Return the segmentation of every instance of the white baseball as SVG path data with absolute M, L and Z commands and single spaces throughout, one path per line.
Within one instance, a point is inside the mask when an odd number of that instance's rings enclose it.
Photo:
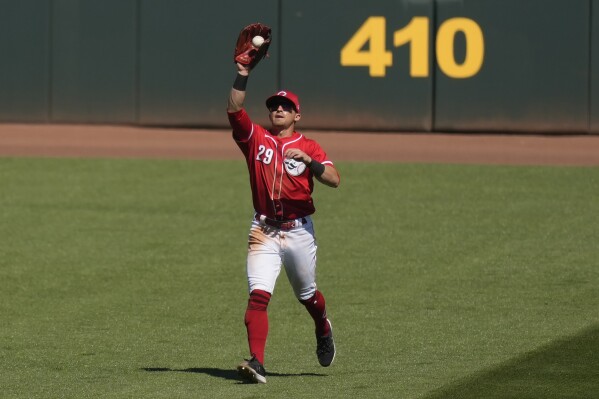
M 258 35 L 258 36 L 253 37 L 252 42 L 253 45 L 258 48 L 261 47 L 265 40 L 263 37 Z

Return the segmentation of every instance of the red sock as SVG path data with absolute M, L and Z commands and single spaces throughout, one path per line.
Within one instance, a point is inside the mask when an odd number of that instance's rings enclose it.
M 306 308 L 313 319 L 315 323 L 316 335 L 320 337 L 329 335 L 330 329 L 328 322 L 327 324 L 327 319 L 325 299 L 321 292 L 317 290 L 314 295 L 314 296 L 307 300 L 301 301 L 301 302 Z
M 247 329 L 247 333 L 250 352 L 261 364 L 264 364 L 264 354 L 268 330 L 268 319 L 267 308 L 271 294 L 262 290 L 253 290 L 250 294 L 245 315 L 245 324 Z

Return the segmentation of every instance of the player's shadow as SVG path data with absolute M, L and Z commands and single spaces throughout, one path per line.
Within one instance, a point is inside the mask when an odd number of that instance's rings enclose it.
M 141 369 L 148 372 L 181 372 L 203 374 L 222 379 L 240 381 L 236 370 L 230 369 L 222 369 L 206 367 L 200 368 L 174 369 L 162 367 L 146 367 Z M 268 372 L 266 376 L 281 377 L 298 377 L 303 376 L 326 377 L 326 374 L 314 373 L 284 373 Z

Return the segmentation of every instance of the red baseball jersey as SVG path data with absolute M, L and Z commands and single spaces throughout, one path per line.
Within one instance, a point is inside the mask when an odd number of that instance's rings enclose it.
M 284 152 L 290 148 L 296 148 L 303 151 L 315 160 L 323 164 L 333 165 L 318 143 L 297 132 L 290 137 L 282 138 L 272 134 L 262 126 L 253 123 L 243 108 L 237 112 L 228 114 L 230 123 L 233 129 L 233 138 L 245 156 L 248 168 L 254 208 L 256 212 L 272 219 L 296 219 L 313 214 L 315 210 L 312 197 L 313 187 L 313 175 L 303 162 L 284 158 Z

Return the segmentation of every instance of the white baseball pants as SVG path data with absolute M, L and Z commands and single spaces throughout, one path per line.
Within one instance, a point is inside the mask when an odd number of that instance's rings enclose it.
M 258 289 L 273 293 L 277 279 L 281 270 L 281 266 L 285 267 L 286 274 L 297 299 L 302 300 L 307 300 L 315 294 L 316 288 L 315 276 L 316 272 L 316 258 L 317 246 L 315 241 L 313 224 L 310 216 L 296 220 L 295 227 L 289 230 L 283 230 L 266 225 L 257 220 L 253 220 L 250 230 L 248 242 L 247 273 L 249 292 Z

